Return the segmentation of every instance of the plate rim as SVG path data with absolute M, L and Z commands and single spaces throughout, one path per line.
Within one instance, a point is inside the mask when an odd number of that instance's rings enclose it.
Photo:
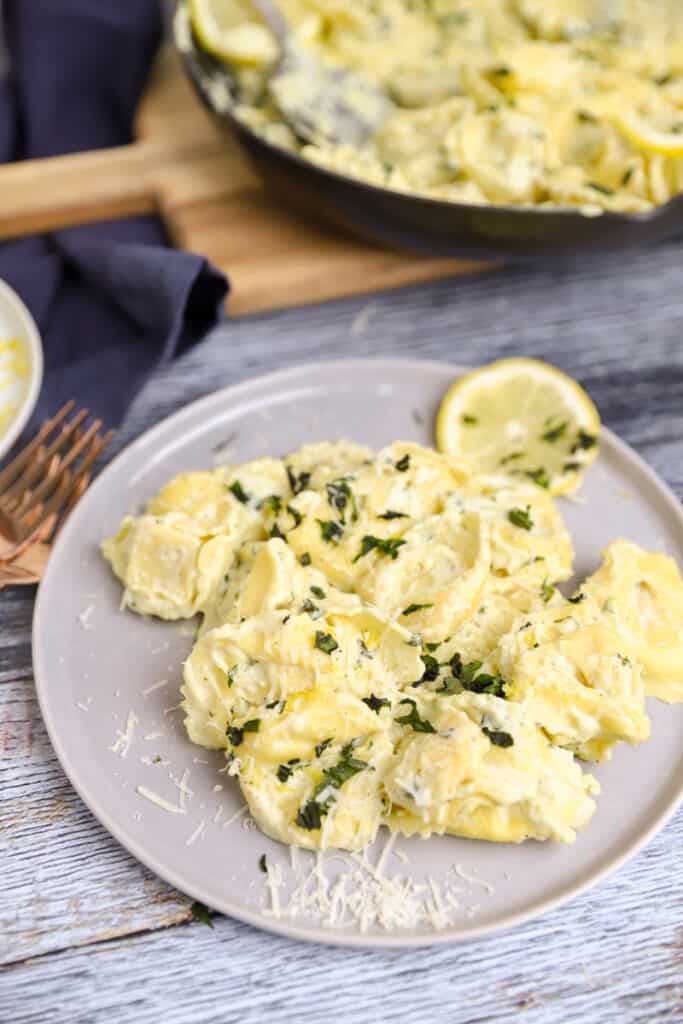
M 81 779 L 58 735 L 58 731 L 47 710 L 47 671 L 40 650 L 40 635 L 43 629 L 45 582 L 51 578 L 51 565 L 57 564 L 51 557 L 38 590 L 34 608 L 31 637 L 34 682 L 42 719 L 60 765 L 71 785 L 90 812 L 124 849 L 160 878 L 191 899 L 202 902 L 221 913 L 260 930 L 298 941 L 315 942 L 323 945 L 365 949 L 412 949 L 469 942 L 509 930 L 548 913 L 599 884 L 639 853 L 673 816 L 683 801 L 683 779 L 655 816 L 650 825 L 600 868 L 577 881 L 564 886 L 555 896 L 537 901 L 522 910 L 504 915 L 486 924 L 470 925 L 463 932 L 458 924 L 434 933 L 408 935 L 399 931 L 368 935 L 300 924 L 297 920 L 271 917 L 263 910 L 253 910 L 234 904 L 228 898 L 219 909 L 200 885 L 188 884 L 175 869 L 168 869 L 152 855 L 147 853 L 142 842 L 131 835 L 101 807 L 98 798 Z M 366 368 L 450 372 L 456 377 L 472 368 L 440 360 L 393 357 L 361 358 L 300 362 L 245 379 L 196 398 L 148 428 L 128 444 L 103 468 L 78 505 L 86 507 L 92 493 L 105 487 L 109 477 L 120 464 L 148 446 L 157 436 L 182 423 L 184 418 L 214 404 L 220 405 L 226 397 L 240 397 L 253 390 L 323 369 L 332 374 Z M 625 463 L 645 477 L 656 495 L 683 533 L 683 509 L 673 491 L 635 450 L 602 424 L 602 435 Z M 67 522 L 52 551 L 63 544 L 72 523 Z

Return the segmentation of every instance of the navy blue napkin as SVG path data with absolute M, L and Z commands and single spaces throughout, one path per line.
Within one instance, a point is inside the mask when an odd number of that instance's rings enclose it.
M 43 335 L 46 361 L 44 385 L 32 426 L 73 396 L 112 427 L 121 420 L 130 402 L 155 367 L 195 344 L 222 315 L 228 282 L 200 256 L 171 249 L 161 224 L 154 217 L 139 217 L 84 226 L 0 244 L 0 275 L 14 287 L 28 305 Z M 155 0 L 117 0 L 112 4 L 95 0 L 3 0 L 4 36 L 10 59 L 10 74 L 0 79 L 0 163 L 130 143 L 133 116 L 162 34 L 160 10 Z

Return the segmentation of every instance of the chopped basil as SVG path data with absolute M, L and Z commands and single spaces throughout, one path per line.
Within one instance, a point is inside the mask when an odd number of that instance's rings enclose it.
M 578 594 L 574 596 L 567 599 L 569 603 L 576 604 L 581 602 L 586 599 L 587 595 L 583 592 L 579 592 Z
M 311 593 L 317 598 L 321 600 L 326 597 L 325 591 L 321 588 L 317 586 L 311 586 L 310 589 Z
M 401 613 L 403 616 L 407 616 L 425 609 L 433 608 L 433 603 L 412 603 L 405 608 Z
M 436 642 L 428 642 L 424 645 L 427 651 L 431 653 L 437 650 L 440 645 L 441 647 L 441 641 Z
M 283 783 L 287 781 L 291 776 L 296 766 L 300 764 L 300 759 L 294 758 L 284 763 L 279 765 L 276 773 L 279 781 Z
M 627 186 L 630 182 L 632 178 L 635 171 L 635 168 L 632 166 L 626 169 L 623 174 L 621 179 L 621 183 L 622 187 Z
M 500 65 L 489 69 L 489 74 L 495 77 L 506 77 L 512 74 L 512 70 L 509 66 L 505 65 Z
M 320 757 L 325 750 L 329 747 L 332 742 L 331 736 L 315 746 L 315 751 L 316 757 Z
M 580 450 L 587 450 L 593 448 L 597 443 L 597 437 L 588 433 L 581 429 L 578 432 L 576 441 L 571 448 L 571 454 L 573 454 Z
M 286 700 L 275 700 L 266 704 L 266 709 L 271 710 L 279 707 L 279 712 L 277 713 L 282 713 L 286 704 Z
M 289 466 L 286 466 L 286 471 L 290 487 L 294 495 L 296 495 L 307 488 L 311 479 L 311 472 L 301 472 L 298 476 L 293 472 Z
M 409 516 L 405 513 L 400 512 L 391 510 L 388 510 L 383 513 L 378 515 L 377 518 L 384 520 L 392 520 L 402 518 L 408 518 Z
M 227 672 L 228 687 L 232 686 L 234 681 L 235 675 L 238 669 L 239 665 L 233 665 Z
M 551 598 L 554 594 L 556 589 L 555 586 L 546 579 L 543 583 L 541 589 L 541 597 L 546 604 Z
M 286 542 L 286 536 L 282 532 L 280 528 L 276 522 L 271 529 L 270 534 L 270 539 L 280 539 Z
M 607 196 L 611 196 L 614 195 L 614 189 L 597 182 L 588 182 L 587 185 L 591 188 L 598 192 Z
M 560 439 L 566 431 L 568 425 L 568 421 L 564 421 L 554 426 L 549 428 L 541 435 L 541 439 L 546 442 L 553 443 Z
M 260 727 L 260 719 L 254 719 L 246 722 L 242 727 L 244 732 L 258 732 Z
M 530 506 L 527 506 L 526 509 L 515 507 L 508 511 L 508 520 L 514 525 L 522 529 L 529 531 L 533 528 L 533 521 L 530 514 Z
M 538 469 L 525 471 L 524 475 L 528 477 L 539 486 L 546 489 L 550 486 L 550 481 L 547 472 L 544 467 L 536 468 Z
M 351 520 L 356 521 L 358 517 L 358 512 L 355 498 L 347 480 L 341 479 L 336 481 L 326 484 L 327 495 L 329 504 L 338 512 L 342 523 L 345 523 L 346 510 L 349 503 L 351 507 Z
M 245 504 L 249 502 L 249 496 L 243 489 L 239 480 L 236 480 L 231 484 L 227 488 L 240 503 Z
M 359 652 L 361 658 L 366 658 L 371 660 L 374 656 L 372 652 L 367 648 L 367 646 L 362 638 L 359 638 Z
M 522 451 L 515 451 L 503 457 L 499 461 L 499 465 L 505 465 L 512 461 L 518 460 L 523 457 L 526 453 Z
M 578 471 L 581 467 L 581 463 L 574 461 L 568 461 L 563 466 L 563 472 L 574 472 Z
M 465 690 L 476 693 L 483 693 L 505 699 L 505 681 L 499 674 L 479 673 L 482 662 L 477 660 L 463 664 L 460 654 L 456 652 L 449 662 L 453 675 L 453 679 L 462 686 Z M 446 681 L 438 692 L 451 693 L 455 692 L 454 682 Z
M 415 687 L 427 682 L 435 681 L 438 677 L 440 668 L 439 661 L 430 654 L 422 654 L 421 656 L 424 666 L 423 674 L 419 680 L 412 684 Z
M 229 741 L 232 746 L 240 746 L 243 740 L 243 730 L 239 728 L 228 726 L 226 730 L 226 734 Z
M 354 563 L 374 549 L 380 553 L 388 556 L 394 560 L 398 557 L 398 549 L 407 542 L 400 538 L 388 538 L 384 539 L 375 537 L 370 535 L 366 535 L 362 538 L 360 551 L 353 560 Z
M 282 504 L 281 496 L 273 494 L 266 497 L 261 501 L 260 506 L 261 510 L 265 513 L 272 513 L 274 516 L 280 512 Z
M 315 636 L 314 646 L 318 649 L 329 655 L 331 655 L 339 646 L 334 638 L 328 633 L 317 630 Z
M 294 823 L 301 828 L 307 830 L 316 830 L 321 828 L 322 821 L 321 818 L 321 806 L 313 798 L 299 809 Z
M 397 723 L 411 727 L 415 732 L 432 733 L 436 733 L 434 726 L 427 720 L 421 718 L 417 710 L 417 705 L 415 701 L 406 697 L 398 703 L 410 705 L 410 711 L 403 716 L 395 719 Z
M 311 562 L 311 555 L 307 552 L 303 552 L 299 559 L 300 564 L 304 567 L 310 566 Z
M 322 616 L 322 610 L 317 606 L 307 597 L 303 602 L 301 607 L 301 611 L 309 614 L 314 621 Z
M 395 468 L 400 472 L 406 472 L 410 465 L 410 454 L 406 452 L 395 464 Z
M 492 730 L 485 726 L 482 726 L 482 731 L 489 739 L 492 744 L 504 748 L 510 748 L 514 743 L 513 737 L 508 732 L 500 730 Z
M 318 519 L 317 521 L 320 525 L 322 540 L 327 543 L 339 544 L 343 534 L 343 529 L 336 521 L 330 520 L 325 521 Z
M 288 512 L 294 520 L 294 530 L 301 524 L 303 518 L 301 513 L 295 508 L 291 505 L 289 503 L 286 507 Z
M 475 425 L 479 422 L 478 418 L 470 414 L 462 414 L 461 419 L 462 422 L 467 425 Z
M 267 866 L 266 855 L 263 853 L 259 859 L 259 867 L 261 871 L 267 874 L 268 869 Z
M 583 110 L 578 110 L 576 113 L 577 120 L 583 123 L 597 123 L 598 119 L 591 113 L 587 111 Z
M 209 910 L 206 905 L 198 901 L 196 901 L 191 904 L 190 910 L 192 917 L 196 920 L 213 929 L 214 925 L 211 919 Z
M 390 701 L 385 698 L 379 698 L 372 694 L 367 698 L 362 698 L 362 701 L 373 711 L 378 714 L 381 708 L 385 706 L 390 706 Z

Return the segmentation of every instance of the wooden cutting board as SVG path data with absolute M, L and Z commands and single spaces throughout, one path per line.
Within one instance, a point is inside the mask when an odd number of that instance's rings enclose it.
M 99 220 L 151 212 L 161 216 L 175 246 L 202 254 L 228 275 L 233 285 L 228 308 L 234 316 L 377 290 L 489 268 L 480 263 L 415 257 L 374 246 L 333 228 L 319 225 L 282 206 L 253 173 L 238 146 L 215 123 L 195 95 L 172 49 L 162 52 L 136 118 L 135 143 L 122 147 L 0 166 L 0 240 Z

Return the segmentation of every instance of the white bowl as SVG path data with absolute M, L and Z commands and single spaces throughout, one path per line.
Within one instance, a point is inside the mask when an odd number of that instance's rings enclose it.
M 7 453 L 25 426 L 36 404 L 43 379 L 43 349 L 39 331 L 28 309 L 13 289 L 0 279 L 0 458 Z M 25 372 L 20 373 L 16 367 L 3 367 L 4 343 L 14 339 L 18 340 L 28 365 Z M 3 424 L 2 417 L 6 404 L 15 403 L 16 407 L 8 421 Z

